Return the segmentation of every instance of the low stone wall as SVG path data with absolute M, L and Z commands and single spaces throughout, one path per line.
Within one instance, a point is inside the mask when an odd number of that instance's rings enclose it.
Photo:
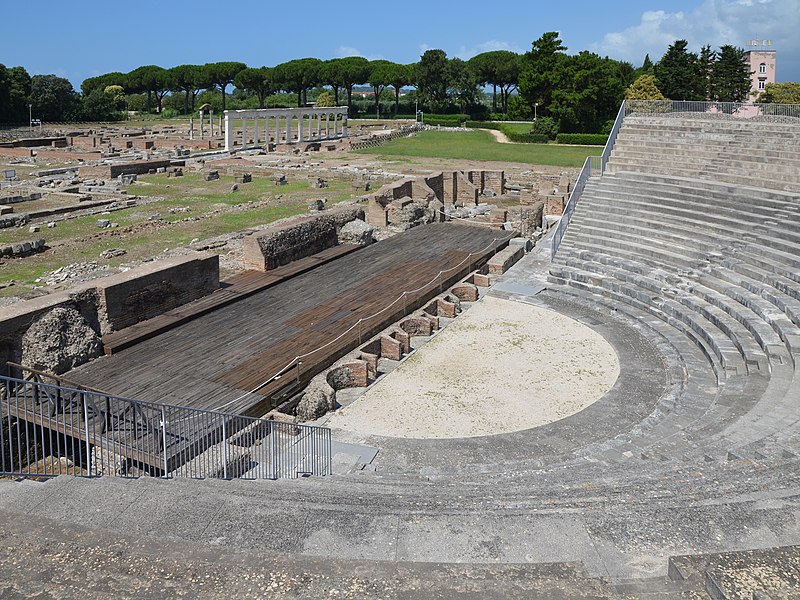
M 205 253 L 198 257 L 179 257 L 147 264 L 128 272 L 115 275 L 98 280 L 97 285 L 101 310 L 104 309 L 105 325 L 103 333 L 122 329 L 138 322 L 149 319 L 177 307 L 209 294 L 219 287 L 219 257 L 215 254 Z
M 344 207 L 330 210 L 318 216 L 308 217 L 296 222 L 270 228 L 244 238 L 244 260 L 246 268 L 263 271 L 267 271 L 338 245 L 338 233 L 345 224 L 364 217 L 364 210 L 358 207 Z
M 47 247 L 44 239 L 40 239 L 33 240 L 5 245 L 0 246 L 0 257 L 21 257 L 44 251 Z
M 499 252 L 488 261 L 488 273 L 495 275 L 503 274 L 521 258 L 524 256 L 524 248 L 519 246 L 515 247 L 509 247 Z
M 136 161 L 106 165 L 102 165 L 86 167 L 81 167 L 79 173 L 81 178 L 91 178 L 114 179 L 123 174 L 147 174 L 150 170 L 154 170 L 171 166 L 171 160 L 152 160 L 148 161 Z
M 57 309 L 70 309 L 76 311 L 94 333 L 99 336 L 149 318 L 208 294 L 219 287 L 219 267 L 217 255 L 205 253 L 188 257 L 180 257 L 150 263 L 129 271 L 83 284 L 68 290 L 13 304 L 0 309 L 0 367 L 8 361 L 23 362 L 23 338 L 31 326 Z M 60 332 L 54 330 L 53 335 L 58 336 Z

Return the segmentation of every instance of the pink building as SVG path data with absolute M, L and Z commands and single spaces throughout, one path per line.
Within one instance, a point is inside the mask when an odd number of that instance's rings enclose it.
M 747 40 L 746 47 L 749 49 L 745 52 L 745 56 L 750 66 L 751 78 L 751 95 L 755 97 L 764 90 L 767 83 L 776 83 L 776 52 L 772 47 L 772 40 L 751 39 L 753 40 Z

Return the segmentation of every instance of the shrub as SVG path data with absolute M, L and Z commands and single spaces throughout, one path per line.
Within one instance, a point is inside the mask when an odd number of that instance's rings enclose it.
M 551 117 L 539 117 L 533 124 L 531 130 L 531 134 L 537 134 L 546 136 L 549 140 L 555 140 L 559 132 L 559 126 L 557 121 Z
M 525 99 L 518 95 L 512 95 L 508 101 L 508 115 L 510 120 L 532 120 L 534 116 L 532 108 Z
M 468 115 L 462 114 L 434 114 L 424 114 L 424 123 L 428 125 L 438 125 L 448 127 L 461 127 L 464 122 L 468 121 Z
M 504 131 L 511 142 L 523 143 L 546 144 L 549 140 L 548 136 L 540 134 L 530 133 L 521 133 L 510 131 Z
M 561 133 L 557 135 L 556 141 L 560 144 L 577 145 L 605 145 L 609 135 L 599 134 L 577 133 Z

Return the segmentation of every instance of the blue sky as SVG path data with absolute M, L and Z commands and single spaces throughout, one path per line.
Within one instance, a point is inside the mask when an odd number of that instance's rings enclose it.
M 0 62 L 8 66 L 22 65 L 32 74 L 55 74 L 70 79 L 77 88 L 84 78 L 112 71 L 127 71 L 147 63 L 167 67 L 237 59 L 251 66 L 274 65 L 291 59 L 312 56 L 324 59 L 354 54 L 406 63 L 416 61 L 426 48 L 439 48 L 465 59 L 484 51 L 503 48 L 523 53 L 544 31 L 559 31 L 569 53 L 588 50 L 640 65 L 646 52 L 656 61 L 674 39 L 686 38 L 695 52 L 704 43 L 744 45 L 748 38 L 772 39 L 777 51 L 778 81 L 800 81 L 800 0 L 657 0 L 605 2 L 595 0 L 460 2 L 385 1 L 343 2 L 304 0 L 300 2 L 175 0 L 120 2 L 105 0 L 40 0 L 36 2 L 3 2 Z

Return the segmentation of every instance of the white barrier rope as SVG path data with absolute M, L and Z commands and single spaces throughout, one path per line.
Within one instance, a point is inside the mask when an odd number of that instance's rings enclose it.
M 499 225 L 512 225 L 517 222 L 523 222 L 521 221 L 505 221 L 501 223 L 490 223 L 479 221 L 475 221 L 471 218 L 458 217 L 453 215 L 448 215 L 443 209 L 439 209 L 439 212 L 449 219 L 455 219 L 469 222 L 473 224 L 484 225 L 492 227 Z
M 409 294 L 413 294 L 421 291 L 433 284 L 444 274 L 456 270 L 472 259 L 473 255 L 479 255 L 494 246 L 499 238 L 495 237 L 485 248 L 477 252 L 470 252 L 467 257 L 455 266 L 445 270 L 440 270 L 438 274 L 428 283 L 416 289 L 402 292 L 393 302 L 372 315 L 361 318 L 349 328 L 332 340 L 325 344 L 307 353 L 297 356 L 275 374 L 261 383 L 251 390 L 213 410 L 219 411 L 243 399 L 249 395 L 255 393 L 273 381 L 278 379 L 296 365 L 303 364 L 301 359 L 307 357 L 334 344 L 345 336 L 352 332 L 355 328 L 360 326 L 362 322 L 367 321 L 379 315 L 389 309 L 403 299 Z

